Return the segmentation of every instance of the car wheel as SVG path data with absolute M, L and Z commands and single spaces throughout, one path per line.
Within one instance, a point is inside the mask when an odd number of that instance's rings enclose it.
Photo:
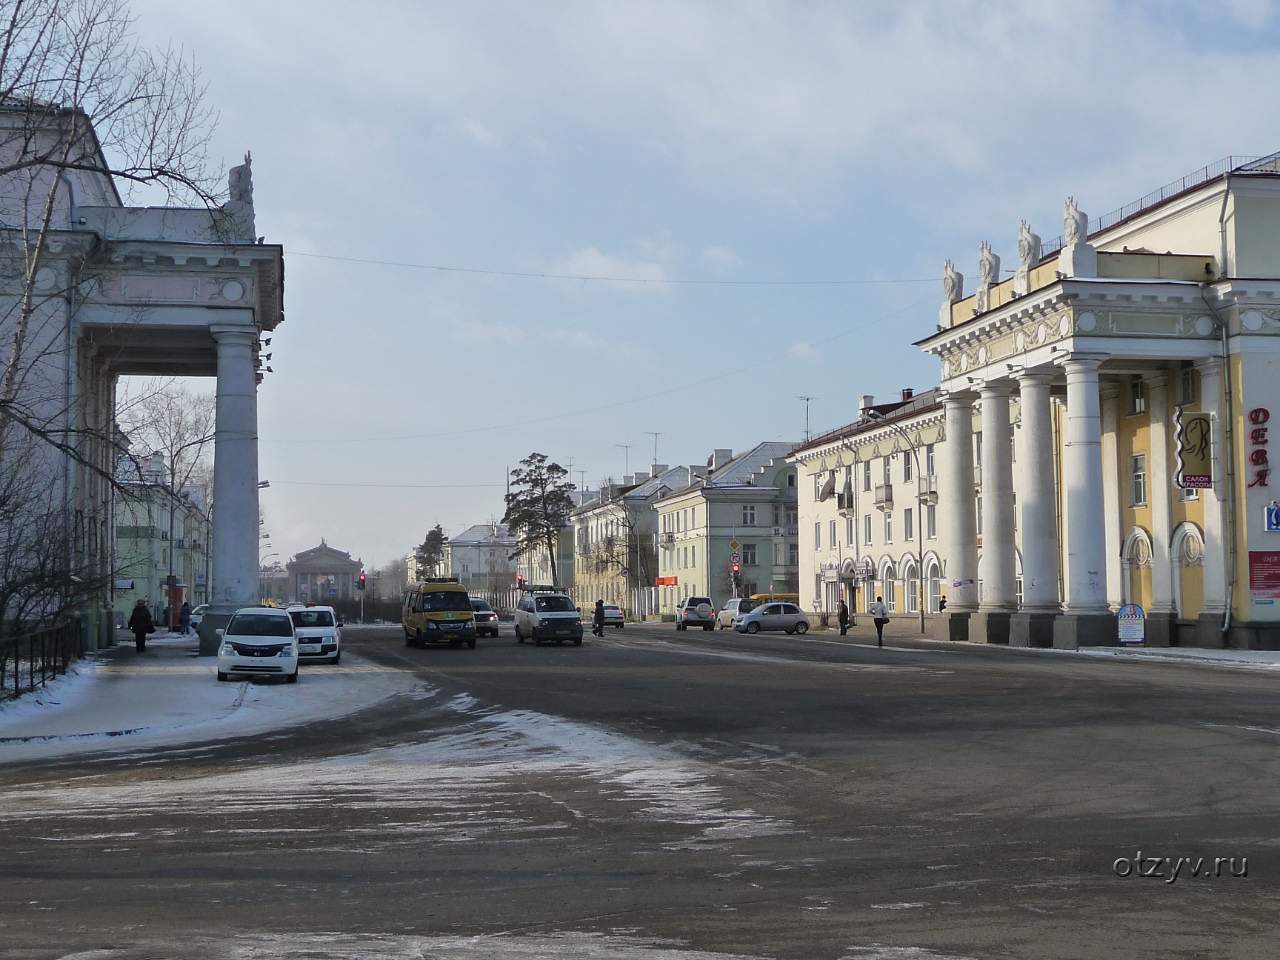
M 795 632 L 802 635 L 806 633 L 808 628 L 808 624 L 802 621 L 797 624 L 795 628 Z
M 217 671 L 217 681 L 228 681 L 229 677 L 228 673 L 221 671 Z
M 795 633 L 796 629 L 794 626 L 790 628 L 784 628 L 784 632 L 788 635 L 791 635 Z
M 617 629 L 620 630 L 624 629 L 625 624 L 621 623 L 617 624 Z
M 420 648 L 425 646 L 424 641 L 422 636 L 421 629 L 417 629 L 415 633 L 415 640 L 414 645 Z
M 757 634 L 760 630 L 760 624 L 756 622 L 752 622 L 747 625 L 746 629 L 749 634 Z
M 519 645 L 524 643 L 524 638 L 522 634 L 518 625 L 515 625 L 514 630 L 516 641 Z
M 583 637 L 578 637 L 573 641 L 573 645 L 580 648 L 583 644 Z
M 286 682 L 292 684 L 298 682 L 299 677 L 297 671 L 286 678 Z
M 409 632 L 406 629 L 405 634 L 405 644 L 408 648 L 413 646 L 413 639 Z
M 341 657 L 341 651 L 338 651 L 335 655 L 332 662 L 336 665 L 336 664 L 340 663 Z
M 682 623 L 678 623 L 677 626 L 677 630 L 679 631 L 683 631 L 686 629 L 686 625 Z

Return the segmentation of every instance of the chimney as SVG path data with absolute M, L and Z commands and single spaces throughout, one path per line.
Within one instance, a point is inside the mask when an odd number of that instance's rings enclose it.
M 703 465 L 691 465 L 689 469 L 692 477 L 701 479 L 705 479 L 708 473 L 708 467 Z
M 636 472 L 634 476 L 634 481 L 636 485 L 646 482 L 649 478 L 649 474 L 646 472 Z
M 864 413 L 874 405 L 874 395 L 867 394 L 860 397 L 859 406 L 859 412 Z
M 713 452 L 708 464 L 712 472 L 718 470 L 727 464 L 733 457 L 732 449 L 720 448 L 716 448 Z
M 623 476 L 621 486 L 628 487 L 634 484 L 634 474 L 627 474 Z
M 663 464 L 654 464 L 651 475 L 655 477 L 660 475 L 670 469 L 669 465 Z
M 914 394 L 913 388 L 903 388 L 901 392 L 901 397 L 904 402 L 912 399 Z

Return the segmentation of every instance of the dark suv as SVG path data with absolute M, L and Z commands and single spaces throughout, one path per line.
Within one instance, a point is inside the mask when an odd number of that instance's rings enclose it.
M 690 626 L 697 627 L 701 626 L 705 631 L 714 630 L 716 622 L 716 612 L 709 598 L 705 597 L 687 597 L 682 602 L 676 613 L 677 630 L 686 631 Z
M 495 638 L 499 637 L 499 620 L 498 615 L 486 601 L 471 597 L 470 602 L 474 614 L 476 635 L 480 636 L 487 635 Z

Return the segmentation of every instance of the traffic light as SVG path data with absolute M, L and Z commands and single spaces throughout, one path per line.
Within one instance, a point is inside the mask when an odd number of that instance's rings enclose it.
M 524 584 L 524 578 L 522 574 L 517 573 L 516 577 L 516 581 L 517 589 L 522 589 Z
M 736 577 L 740 572 L 740 564 L 736 562 L 731 565 L 732 572 Z
M 358 579 L 357 588 L 362 591 L 366 589 L 366 582 L 367 578 L 365 572 L 360 572 Z

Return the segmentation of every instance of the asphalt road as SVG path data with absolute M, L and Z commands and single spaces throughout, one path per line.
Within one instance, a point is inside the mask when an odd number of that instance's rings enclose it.
M 0 957 L 123 960 L 164 957 L 453 958 L 545 957 L 692 960 L 733 957 L 929 960 L 945 958 L 1264 957 L 1277 956 L 1280 692 L 1266 673 L 1188 665 L 1098 661 L 1041 653 L 894 643 L 882 650 L 825 636 L 678 634 L 669 627 L 628 628 L 578 648 L 518 646 L 505 634 L 469 649 L 407 649 L 398 628 L 348 628 L 347 647 L 374 667 L 412 672 L 418 689 L 348 716 L 265 735 L 182 748 L 96 752 L 0 769 Z

